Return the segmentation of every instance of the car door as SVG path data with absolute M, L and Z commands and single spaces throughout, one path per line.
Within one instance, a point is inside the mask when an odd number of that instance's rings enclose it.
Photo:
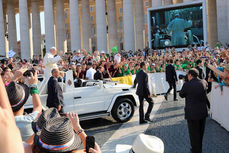
M 73 99 L 74 107 L 75 111 L 79 114 L 85 114 L 99 112 L 107 110 L 105 108 L 104 90 L 104 88 L 99 86 L 100 85 L 95 85 L 93 86 L 84 87 L 76 88 L 74 90 Z
M 75 111 L 74 104 L 75 104 L 73 98 L 72 99 L 73 95 L 73 92 L 65 92 L 63 93 L 64 99 L 64 107 L 63 108 L 65 113 L 68 112 L 74 112 Z

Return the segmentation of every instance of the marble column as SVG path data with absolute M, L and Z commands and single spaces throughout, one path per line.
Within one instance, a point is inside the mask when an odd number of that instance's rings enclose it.
M 109 51 L 111 51 L 111 49 L 115 46 L 119 46 L 118 36 L 117 27 L 117 20 L 116 9 L 116 5 L 115 0 L 108 0 L 107 2 L 108 18 L 108 26 L 109 42 Z
M 163 5 L 171 5 L 173 3 L 172 0 L 163 0 Z
M 6 17 L 7 11 L 6 7 L 5 10 L 3 7 L 3 12 L 4 24 L 4 28 L 5 32 L 4 30 L 5 34 L 8 32 L 7 27 L 7 18 Z M 5 36 L 5 49 L 6 53 L 4 54 L 7 54 L 9 50 L 8 36 Z
M 217 19 L 218 38 L 219 41 L 223 44 L 228 43 L 229 28 L 228 15 L 229 11 L 228 13 L 229 1 L 227 0 L 216 0 Z
M 31 8 L 28 4 L 28 17 L 29 29 L 29 33 L 30 47 L 30 51 L 31 55 L 30 55 L 33 59 L 33 54 L 34 56 L 33 51 L 33 33 L 32 28 L 31 13 Z
M 106 17 L 105 13 L 106 15 L 105 6 L 105 0 L 96 0 L 96 27 L 97 43 L 97 49 L 99 52 L 103 51 L 107 52 L 107 36 L 106 21 Z
M 210 47 L 214 47 L 216 44 L 218 40 L 217 24 L 217 15 L 216 4 L 216 0 L 209 0 L 211 1 L 207 1 L 207 8 L 208 24 L 208 40 Z
M 6 54 L 5 39 L 5 33 L 4 22 L 4 18 L 3 13 L 4 15 L 3 10 L 3 4 L 2 0 L 0 0 L 0 27 L 3 27 L 1 28 L 0 29 L 0 55 L 5 56 Z
M 144 45 L 143 40 L 143 31 L 145 27 L 143 26 L 145 26 L 144 17 L 144 12 L 143 1 L 141 0 L 135 0 L 135 24 L 136 40 L 136 49 L 143 49 Z
M 152 0 L 152 7 L 157 7 L 162 5 L 162 0 Z
M 37 0 L 32 0 L 31 4 L 32 10 L 32 30 L 33 46 L 33 51 L 34 55 L 41 55 L 41 32 L 40 15 L 40 10 L 39 1 Z
M 134 37 L 135 37 L 134 33 L 134 29 L 133 12 L 133 0 L 124 0 L 123 3 L 123 16 L 124 32 L 124 49 L 125 51 L 129 51 L 130 50 L 135 51 L 135 41 Z
M 29 27 L 29 22 L 28 7 L 27 0 L 19 0 L 19 8 L 20 24 L 20 37 L 21 53 L 21 58 L 26 59 L 32 58 L 31 57 L 30 40 Z
M 89 51 L 90 47 L 89 48 L 90 44 L 89 46 L 89 40 L 91 36 L 91 32 L 90 19 L 89 1 L 90 0 L 83 0 L 81 1 L 82 3 L 82 23 L 83 39 L 83 48 L 88 51 Z
M 53 5 L 53 1 L 51 0 L 44 0 L 44 6 L 45 22 L 45 38 L 46 52 L 50 50 L 50 48 L 55 47 L 55 43 L 54 26 L 54 22 Z
M 186 2 L 190 2 L 195 1 L 197 0 L 183 0 L 184 4 Z
M 18 53 L 17 40 L 16 25 L 15 10 L 15 4 L 14 0 L 7 0 L 7 7 L 8 23 L 8 35 L 9 47 L 10 51 L 11 49 L 16 52 Z
M 80 26 L 79 11 L 78 0 L 69 0 L 70 10 L 70 28 L 71 44 L 71 49 L 72 51 L 76 50 L 81 49 L 81 39 Z
M 64 14 L 65 16 L 64 7 L 64 1 L 62 0 L 56 0 L 56 25 L 57 41 L 57 50 L 61 50 L 62 51 L 67 52 L 67 46 L 65 45 L 66 41 L 65 23 L 65 18 Z
M 183 3 L 182 2 L 184 1 L 182 0 L 173 0 L 173 4 Z

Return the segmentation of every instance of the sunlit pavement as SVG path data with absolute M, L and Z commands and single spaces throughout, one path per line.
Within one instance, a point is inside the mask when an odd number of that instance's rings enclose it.
M 173 101 L 164 101 L 161 106 L 154 118 L 155 123 L 151 124 L 147 130 L 145 134 L 154 135 L 159 137 L 163 140 L 165 147 L 165 153 L 190 153 L 190 145 L 187 124 L 186 120 L 184 120 L 184 99 L 178 99 L 180 100 L 175 102 Z M 207 117 L 203 143 L 203 153 L 229 153 L 229 133 L 217 123 L 213 120 Z
M 138 134 L 143 133 L 156 136 L 162 139 L 164 143 L 165 147 L 165 153 L 189 153 L 190 147 L 188 131 L 187 127 L 186 120 L 184 120 L 184 100 L 180 99 L 175 102 L 170 100 L 165 102 L 163 96 L 159 96 L 156 98 L 154 98 L 154 107 L 151 116 L 154 122 L 150 124 L 139 125 L 139 118 L 138 109 L 135 109 L 135 114 L 131 121 L 123 124 L 115 122 L 111 117 L 95 119 L 81 122 L 82 125 L 88 135 L 94 135 L 97 143 L 101 146 L 103 153 L 115 153 L 115 148 L 117 144 L 125 144 L 132 145 L 134 141 Z M 203 143 L 203 153 L 229 153 L 229 132 L 228 132 L 218 124 L 214 121 L 209 118 L 206 121 L 206 126 L 204 138 Z M 145 109 L 148 107 L 147 103 L 145 103 Z

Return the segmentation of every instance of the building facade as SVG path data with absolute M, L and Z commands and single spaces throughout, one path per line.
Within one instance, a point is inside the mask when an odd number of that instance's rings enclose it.
M 31 58 L 35 55 L 41 55 L 43 50 L 48 51 L 51 47 L 56 46 L 58 50 L 67 51 L 71 51 L 81 49 L 85 49 L 90 52 L 96 50 L 101 51 L 110 52 L 112 47 L 116 46 L 120 49 L 129 50 L 134 50 L 141 49 L 148 46 L 147 8 L 152 7 L 157 7 L 163 5 L 170 5 L 180 3 L 190 2 L 196 0 L 0 0 L 0 55 L 6 56 L 8 50 L 13 50 L 23 58 Z M 219 40 L 223 43 L 227 42 L 229 27 L 229 17 L 227 17 L 228 12 L 229 0 L 207 0 L 208 29 L 209 41 L 212 44 Z M 16 20 L 15 15 L 19 13 L 20 35 L 20 43 L 17 42 Z M 41 34 L 41 22 L 40 13 L 44 12 L 45 33 L 44 40 Z M 20 44 L 19 49 L 17 44 Z

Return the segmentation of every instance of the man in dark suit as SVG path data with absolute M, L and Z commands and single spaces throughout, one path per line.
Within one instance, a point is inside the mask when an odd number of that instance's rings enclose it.
M 138 85 L 136 93 L 138 95 L 140 103 L 139 111 L 140 119 L 140 124 L 143 124 L 148 122 L 146 121 L 152 122 L 150 118 L 150 114 L 152 110 L 154 104 L 152 98 L 150 96 L 150 92 L 148 86 L 148 76 L 146 72 L 146 66 L 144 62 L 143 61 L 140 65 L 141 69 L 139 73 L 137 73 L 134 83 L 133 89 L 134 88 L 135 88 L 138 83 Z M 149 104 L 149 105 L 146 113 L 144 117 L 144 98 Z
M 168 66 L 166 68 L 166 73 L 165 71 L 166 75 L 166 80 L 169 84 L 169 88 L 166 94 L 164 95 L 166 100 L 168 99 L 168 95 L 172 89 L 173 87 L 174 91 L 174 101 L 177 101 L 176 89 L 176 85 L 178 82 L 176 81 L 178 81 L 176 72 L 175 67 L 171 64 L 173 64 L 173 60 L 171 59 L 170 58 Z
M 204 79 L 204 75 L 202 67 L 203 67 L 202 59 L 201 61 L 199 58 L 199 61 L 198 59 L 196 63 L 197 65 L 196 69 L 199 71 L 199 76 L 198 76 L 200 79 Z
M 207 96 L 206 92 L 207 88 L 207 82 L 204 80 L 200 80 L 198 77 L 199 74 L 197 69 L 194 68 L 188 71 L 188 82 L 185 82 L 180 92 L 180 97 L 185 98 L 185 119 L 187 120 L 188 126 L 189 134 L 191 145 L 191 152 L 194 153 L 201 153 L 202 151 L 202 142 L 204 133 L 206 118 L 208 114 L 207 111 Z
M 49 80 L 48 83 L 48 93 L 47 102 L 46 106 L 50 108 L 52 107 L 57 108 L 60 113 L 63 113 L 63 92 L 59 84 L 58 85 L 58 80 L 60 73 L 58 69 L 54 69 L 51 71 L 52 75 Z
M 102 66 L 99 66 L 98 70 L 97 71 L 94 75 L 94 80 L 103 80 L 103 73 L 102 73 L 104 69 Z

